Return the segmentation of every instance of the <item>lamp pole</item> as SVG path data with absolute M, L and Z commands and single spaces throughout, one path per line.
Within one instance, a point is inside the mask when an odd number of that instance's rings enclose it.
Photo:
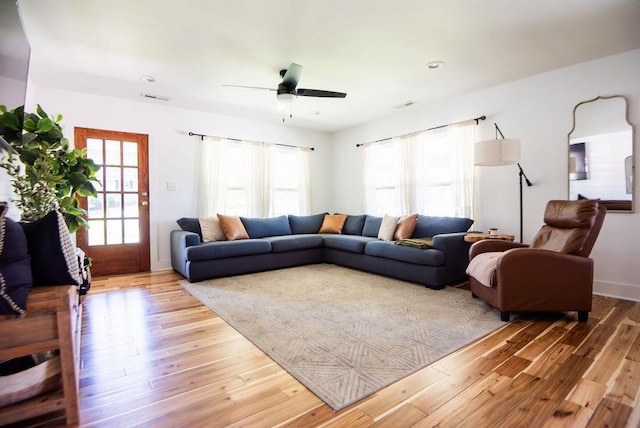
M 528 187 L 532 186 L 532 184 L 524 172 L 520 164 L 517 164 L 519 171 L 519 194 L 520 216 L 520 243 L 524 242 L 523 241 L 523 177 Z

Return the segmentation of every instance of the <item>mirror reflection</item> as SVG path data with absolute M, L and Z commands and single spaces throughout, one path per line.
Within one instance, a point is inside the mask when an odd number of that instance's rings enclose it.
M 633 212 L 633 128 L 627 120 L 627 100 L 622 96 L 612 96 L 610 97 L 600 97 L 579 103 L 574 109 L 574 126 L 569 135 L 569 199 L 599 199 L 608 210 Z

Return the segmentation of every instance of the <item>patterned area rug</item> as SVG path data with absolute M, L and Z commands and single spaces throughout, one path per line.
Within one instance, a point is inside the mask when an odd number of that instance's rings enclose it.
M 415 284 L 328 264 L 319 264 L 192 283 L 181 281 L 181 285 L 257 346 L 284 369 L 296 378 L 336 411 L 351 404 L 416 371 L 504 325 L 497 311 L 478 299 L 473 299 L 469 291 L 448 287 L 442 290 L 433 290 Z

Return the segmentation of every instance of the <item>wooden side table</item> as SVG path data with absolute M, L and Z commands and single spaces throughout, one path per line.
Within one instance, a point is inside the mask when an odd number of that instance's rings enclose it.
M 0 411 L 0 426 L 59 410 L 65 410 L 66 424 L 73 424 L 79 421 L 78 393 L 79 389 L 79 361 L 81 305 L 76 286 L 36 286 L 31 289 L 27 302 L 27 316 L 20 318 L 0 319 L 0 360 L 9 359 L 39 352 L 58 349 L 61 372 L 58 376 L 61 388 L 3 407 Z
M 487 239 L 503 240 L 508 241 L 514 241 L 515 237 L 514 235 L 499 234 L 497 235 L 491 235 L 488 233 L 478 233 L 473 232 L 467 233 L 464 237 L 464 241 L 469 242 L 476 242 Z

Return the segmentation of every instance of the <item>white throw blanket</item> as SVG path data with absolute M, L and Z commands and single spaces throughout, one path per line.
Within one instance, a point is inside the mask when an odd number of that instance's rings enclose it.
M 495 278 L 497 265 L 504 253 L 502 252 L 488 252 L 486 253 L 482 253 L 474 257 L 469 264 L 467 268 L 466 273 L 474 278 L 483 285 L 490 287 L 495 283 Z

